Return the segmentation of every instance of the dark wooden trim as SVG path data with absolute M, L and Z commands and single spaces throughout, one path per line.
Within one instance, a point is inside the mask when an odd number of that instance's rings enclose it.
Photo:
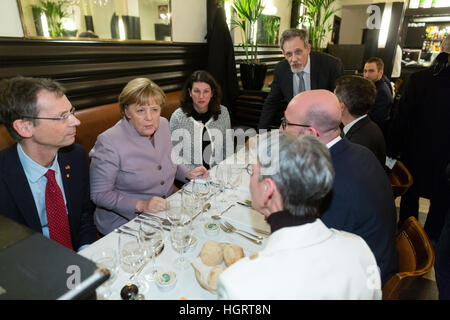
M 267 75 L 273 74 L 276 64 L 284 58 L 281 50 L 279 46 L 258 45 L 258 57 L 261 63 L 267 64 Z M 243 48 L 241 46 L 235 45 L 234 51 L 235 53 L 236 67 L 239 78 L 240 74 L 240 63 L 244 61 L 245 57 L 245 53 Z
M 114 41 L 73 41 L 43 40 L 16 38 L 0 38 L 0 78 L 8 78 L 18 75 L 38 77 L 48 77 L 59 81 L 67 90 L 67 96 L 78 109 L 110 103 L 117 102 L 118 95 L 128 81 L 137 77 L 147 77 L 155 81 L 166 92 L 180 90 L 185 80 L 194 70 L 207 68 L 207 43 L 122 42 Z

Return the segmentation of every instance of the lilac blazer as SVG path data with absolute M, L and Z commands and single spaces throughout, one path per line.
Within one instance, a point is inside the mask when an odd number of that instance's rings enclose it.
M 169 197 L 174 191 L 173 183 L 174 179 L 186 181 L 186 175 L 189 169 L 183 165 L 176 165 L 171 158 L 172 143 L 167 119 L 160 117 L 160 123 L 153 139 L 154 145 L 148 138 L 141 136 L 127 120 L 123 118 L 111 128 L 99 135 L 93 148 L 89 154 L 91 158 L 90 171 L 91 199 L 97 206 L 94 215 L 94 220 L 99 232 L 105 235 L 130 220 L 136 217 L 135 208 L 138 200 L 147 200 L 154 196 Z

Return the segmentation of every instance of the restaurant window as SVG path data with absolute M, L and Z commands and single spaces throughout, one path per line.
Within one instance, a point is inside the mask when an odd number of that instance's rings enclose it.
M 171 16 L 171 9 L 170 0 L 37 0 L 18 0 L 25 37 L 30 38 L 43 38 L 77 40 L 109 40 L 113 39 L 122 40 L 155 40 L 172 41 Z

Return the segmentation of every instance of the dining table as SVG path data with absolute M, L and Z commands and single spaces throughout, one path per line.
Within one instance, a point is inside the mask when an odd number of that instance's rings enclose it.
M 270 234 L 270 227 L 265 220 L 264 216 L 250 207 L 251 199 L 249 187 L 250 176 L 246 167 L 254 161 L 254 157 L 248 147 L 244 147 L 223 161 L 218 165 L 230 165 L 235 168 L 233 175 L 240 175 L 240 180 L 237 186 L 231 187 L 219 188 L 216 178 L 218 166 L 211 167 L 208 180 L 212 187 L 205 201 L 209 209 L 192 219 L 193 235 L 196 240 L 186 251 L 183 255 L 189 262 L 188 267 L 180 268 L 175 266 L 174 261 L 181 254 L 172 247 L 170 239 L 170 227 L 163 230 L 163 249 L 155 258 L 155 262 L 158 272 L 174 272 L 176 280 L 175 285 L 170 289 L 162 290 L 154 280 L 147 281 L 145 275 L 152 267 L 152 262 L 147 262 L 135 276 L 138 281 L 145 284 L 139 292 L 143 300 L 213 300 L 218 298 L 217 294 L 202 287 L 197 279 L 194 267 L 194 261 L 198 261 L 198 257 L 204 243 L 211 240 L 224 244 L 230 243 L 242 247 L 245 257 L 263 249 Z M 119 237 L 123 237 L 124 233 L 110 232 L 78 253 L 90 260 L 98 252 L 106 248 L 112 248 L 116 253 L 119 258 Z M 133 273 L 128 272 L 119 262 L 110 282 L 105 284 L 109 286 L 108 300 L 121 300 L 121 289 L 132 280 Z M 257 243 L 235 232 L 226 232 L 220 228 L 215 232 L 211 232 L 205 227 L 212 221 L 219 223 L 227 222 L 237 228 L 259 236 L 262 240 Z M 135 218 L 118 229 L 137 236 L 141 219 L 138 214 Z M 175 199 L 181 196 L 180 190 L 170 196 L 166 200 Z M 101 293 L 104 288 L 98 287 L 97 292 L 97 299 L 105 299 Z M 166 219 L 166 212 L 162 211 L 154 214 Z M 211 219 L 223 212 L 219 220 Z M 196 211 L 191 216 L 195 216 Z

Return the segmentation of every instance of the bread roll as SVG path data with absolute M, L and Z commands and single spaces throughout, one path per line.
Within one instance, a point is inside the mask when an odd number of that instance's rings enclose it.
M 208 241 L 203 244 L 200 254 L 200 257 L 202 261 L 205 265 L 212 266 L 214 266 L 222 263 L 223 257 L 223 250 L 221 244 L 215 241 Z
M 226 244 L 223 249 L 224 258 L 226 266 L 230 266 L 231 265 L 243 257 L 244 257 L 244 253 L 242 247 L 239 246 L 234 244 Z
M 220 275 L 226 268 L 225 266 L 221 265 L 215 265 L 211 270 L 208 276 L 208 278 L 207 282 L 209 287 L 215 290 L 217 289 L 217 285 L 218 279 Z

